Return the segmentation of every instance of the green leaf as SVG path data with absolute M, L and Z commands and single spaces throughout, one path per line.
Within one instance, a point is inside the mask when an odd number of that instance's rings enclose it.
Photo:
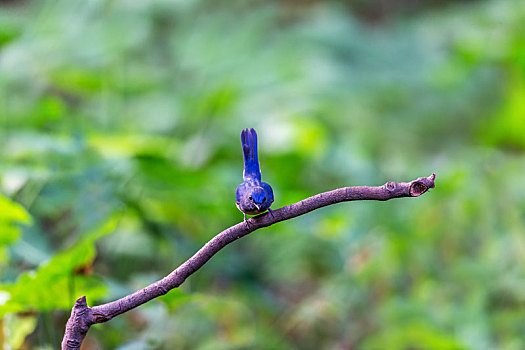
M 73 304 L 75 299 L 80 295 L 85 295 L 91 300 L 102 297 L 106 292 L 106 288 L 99 278 L 94 276 L 78 274 L 77 271 L 81 268 L 92 263 L 96 255 L 95 242 L 99 238 L 112 232 L 117 224 L 117 217 L 112 217 L 98 228 L 87 234 L 78 242 L 70 248 L 57 254 L 50 260 L 36 270 L 23 273 L 14 284 L 6 284 L 0 287 L 5 294 L 3 306 L 0 299 L 0 317 L 6 313 L 31 311 L 35 310 L 44 311 L 55 309 L 69 309 Z
M 0 221 L 10 221 L 8 222 L 14 221 L 27 224 L 31 223 L 31 218 L 24 208 L 19 204 L 14 202 L 7 198 L 0 195 Z
M 31 217 L 27 212 L 20 204 L 16 203 L 5 197 L 0 195 L 0 249 L 3 245 L 7 245 L 12 243 L 18 239 L 20 234 L 18 223 L 29 224 L 31 223 Z M 0 262 L 4 260 L 5 254 L 0 253 Z

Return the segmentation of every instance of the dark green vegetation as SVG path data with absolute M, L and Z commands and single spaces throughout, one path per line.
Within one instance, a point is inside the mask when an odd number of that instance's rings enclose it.
M 114 300 L 166 275 L 221 230 L 243 220 L 234 203 L 234 189 L 243 178 L 239 130 L 251 126 L 259 131 L 263 178 L 273 186 L 277 208 L 316 193 L 348 185 L 380 185 L 390 180 L 405 181 L 437 172 L 436 189 L 418 199 L 340 204 L 258 231 L 223 250 L 180 288 L 164 297 L 102 325 L 92 327 L 85 342 L 92 349 L 346 349 L 350 348 L 523 349 L 525 344 L 525 1 L 517 0 L 433 3 L 413 10 L 402 0 L 386 12 L 377 3 L 279 2 L 209 1 L 65 1 L 5 2 L 0 6 L 0 229 L 0 341 L 14 347 L 57 349 L 69 311 L 76 297 L 86 294 L 89 306 Z

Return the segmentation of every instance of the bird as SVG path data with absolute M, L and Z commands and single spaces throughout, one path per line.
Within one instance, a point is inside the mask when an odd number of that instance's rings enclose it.
M 261 173 L 258 159 L 257 138 L 257 133 L 253 128 L 249 129 L 248 128 L 241 131 L 241 143 L 243 151 L 244 160 L 243 181 L 236 189 L 236 206 L 244 215 L 244 221 L 247 225 L 246 214 L 253 215 L 263 213 L 268 210 L 273 217 L 270 207 L 274 200 L 272 187 L 268 184 L 261 181 Z

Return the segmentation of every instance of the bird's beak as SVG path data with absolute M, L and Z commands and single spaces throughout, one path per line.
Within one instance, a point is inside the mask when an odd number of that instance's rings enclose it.
M 255 205 L 258 211 L 260 211 L 260 205 L 256 204 Z

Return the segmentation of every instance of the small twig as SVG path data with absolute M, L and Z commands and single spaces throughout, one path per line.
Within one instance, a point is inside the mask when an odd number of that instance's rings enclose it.
M 62 345 L 63 350 L 72 350 L 79 349 L 86 334 L 92 324 L 105 322 L 117 316 L 141 305 L 178 287 L 191 275 L 200 268 L 214 255 L 228 244 L 258 229 L 305 214 L 316 209 L 333 204 L 346 201 L 365 200 L 378 200 L 383 201 L 395 198 L 406 197 L 418 197 L 434 186 L 435 173 L 428 177 L 422 177 L 407 183 L 388 182 L 384 185 L 374 187 L 364 186 L 346 187 L 318 194 L 296 203 L 274 210 L 269 214 L 264 214 L 248 219 L 249 226 L 243 222 L 235 225 L 221 232 L 204 245 L 200 250 L 166 277 L 134 293 L 112 302 L 94 307 L 88 307 L 85 297 L 78 298 L 73 308 L 71 315 L 67 323 Z

